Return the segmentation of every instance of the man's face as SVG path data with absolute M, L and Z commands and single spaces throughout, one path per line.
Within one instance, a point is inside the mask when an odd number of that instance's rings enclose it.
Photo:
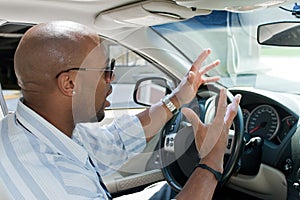
M 76 71 L 77 74 L 76 77 L 75 93 L 73 97 L 73 103 L 72 107 L 73 111 L 73 115 L 75 122 L 91 122 L 100 121 L 105 117 L 104 109 L 110 105 L 106 98 L 111 94 L 112 90 L 111 86 L 110 81 L 107 81 L 104 70 L 106 69 L 109 64 L 109 61 L 106 55 L 105 50 L 100 46 L 98 46 L 89 53 L 84 61 L 80 67 L 82 68 L 93 69 L 85 71 L 83 70 Z

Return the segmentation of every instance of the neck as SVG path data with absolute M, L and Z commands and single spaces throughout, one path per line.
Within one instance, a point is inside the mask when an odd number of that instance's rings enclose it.
M 46 99 L 42 99 L 40 97 L 38 101 L 31 101 L 26 99 L 23 104 L 25 104 L 33 110 L 50 123 L 58 129 L 63 133 L 69 137 L 72 137 L 72 133 L 75 126 L 75 122 L 74 122 L 72 113 L 72 109 L 67 106 L 71 104 L 67 105 L 63 103 L 58 103 L 61 101 L 57 100 L 50 100 L 50 98 Z

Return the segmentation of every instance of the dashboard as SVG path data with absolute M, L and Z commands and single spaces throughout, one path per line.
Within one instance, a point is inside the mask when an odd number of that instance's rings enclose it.
M 294 95 L 287 96 L 287 94 L 269 92 L 267 91 L 255 90 L 230 90 L 234 94 L 242 94 L 242 99 L 240 105 L 243 114 L 244 124 L 244 133 L 246 137 L 251 137 L 258 136 L 262 138 L 266 143 L 274 145 L 279 145 L 285 141 L 289 140 L 292 135 L 293 127 L 297 127 L 299 116 L 299 97 Z
M 241 94 L 242 96 L 240 103 L 241 112 L 230 128 L 227 147 L 224 159 L 225 169 L 233 166 L 233 172 L 226 184 L 227 187 L 250 195 L 262 199 L 299 199 L 300 189 L 300 130 L 299 126 L 300 106 L 300 97 L 297 95 L 275 92 L 242 87 L 244 88 L 233 88 L 227 89 L 234 95 Z M 194 137 L 189 137 L 190 129 L 191 124 L 184 117 L 184 115 L 180 115 L 167 128 L 168 137 L 163 143 L 165 151 L 162 155 L 174 153 L 175 157 L 180 158 L 168 170 L 167 177 L 171 174 L 174 180 L 183 184 L 192 171 L 192 164 L 198 161 L 198 154 L 194 154 L 195 150 L 194 146 L 190 145 Z M 193 110 L 200 118 L 205 123 L 210 124 L 215 116 L 218 99 L 218 93 L 220 89 L 218 85 L 208 84 L 200 87 L 197 94 L 197 98 L 186 106 Z M 234 167 L 231 162 L 233 155 L 238 155 Z M 228 94 L 229 100 L 231 95 Z M 182 154 L 186 149 L 186 153 Z M 171 162 L 166 158 L 167 162 Z
M 246 140 L 246 144 L 251 138 L 259 136 L 262 140 L 261 151 L 258 153 L 254 153 L 250 156 L 246 157 L 247 159 L 255 157 L 258 158 L 258 165 L 263 164 L 281 172 L 285 175 L 288 191 L 288 199 L 299 199 L 300 189 L 298 186 L 300 185 L 300 130 L 299 126 L 300 106 L 300 100 L 299 95 L 295 95 L 261 90 L 253 89 L 246 89 L 232 89 L 230 90 L 233 95 L 238 94 L 242 95 L 240 106 L 242 111 L 244 122 L 244 136 Z M 244 169 L 252 168 L 250 167 L 254 163 L 246 162 Z M 242 161 L 244 156 L 248 153 L 244 151 L 242 154 Z M 272 177 L 267 176 L 270 181 Z

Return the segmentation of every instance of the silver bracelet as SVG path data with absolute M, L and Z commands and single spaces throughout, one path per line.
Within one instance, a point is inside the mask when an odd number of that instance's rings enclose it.
M 164 104 L 169 110 L 174 115 L 178 113 L 178 109 L 176 107 L 170 99 L 170 95 L 165 96 L 162 100 L 161 100 Z

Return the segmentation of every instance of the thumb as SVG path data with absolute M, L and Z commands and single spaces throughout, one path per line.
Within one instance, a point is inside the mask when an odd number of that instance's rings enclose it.
M 237 113 L 238 107 L 241 99 L 241 95 L 239 94 L 237 94 L 233 99 L 233 100 L 227 107 L 226 113 L 224 119 L 224 123 L 229 127 L 230 127 Z
M 187 73 L 187 80 L 191 85 L 195 80 L 196 75 L 195 72 L 191 71 L 190 71 Z

